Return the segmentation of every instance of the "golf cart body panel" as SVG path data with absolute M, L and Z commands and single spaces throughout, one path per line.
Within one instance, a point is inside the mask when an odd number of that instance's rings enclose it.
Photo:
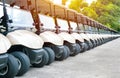
M 63 45 L 63 39 L 53 32 L 49 31 L 46 31 L 42 33 L 41 32 L 40 37 L 45 41 L 43 42 L 47 42 L 57 45 Z
M 37 49 L 42 48 L 44 42 L 39 36 L 32 32 L 25 30 L 15 30 L 15 31 L 8 33 L 7 36 L 10 41 L 12 44 L 13 45 L 21 45 L 25 46 L 29 48 Z
M 11 46 L 11 44 L 7 38 L 1 34 L 0 35 L 0 54 L 4 53 L 8 52 L 7 51 Z

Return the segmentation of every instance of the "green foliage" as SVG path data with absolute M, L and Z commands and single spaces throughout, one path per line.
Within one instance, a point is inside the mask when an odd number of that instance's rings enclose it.
M 116 30 L 120 31 L 120 0 L 98 0 L 95 2 L 93 2 L 89 7 L 88 4 L 83 1 L 85 0 L 71 0 L 71 2 L 69 6 L 69 8 L 73 9 L 86 15 L 94 19 L 107 26 Z
M 94 10 L 93 9 L 88 7 L 84 7 L 84 8 L 81 12 L 81 13 L 90 17 L 90 18 L 97 19 L 98 17 L 98 16 Z
M 81 9 L 84 7 L 88 7 L 88 3 L 85 3 L 84 0 L 70 0 L 70 3 L 69 8 L 76 10 L 76 11 L 81 12 Z
M 69 8 L 73 9 L 79 12 L 80 12 L 80 10 L 81 6 L 80 8 L 82 0 L 71 0 L 70 3 Z

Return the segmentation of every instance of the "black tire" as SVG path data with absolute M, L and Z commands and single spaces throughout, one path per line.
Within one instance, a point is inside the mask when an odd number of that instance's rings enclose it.
M 75 48 L 74 52 L 71 54 L 70 55 L 70 56 L 74 56 L 78 54 L 79 52 L 80 54 L 81 49 L 79 44 L 75 43 L 75 46 L 72 48 Z
M 87 46 L 85 45 L 88 45 L 84 42 L 82 42 L 78 44 L 81 46 L 81 53 L 85 52 L 87 50 Z
M 91 50 L 94 46 L 93 45 L 93 41 L 91 40 L 87 42 L 89 43 L 89 47 Z
M 64 52 L 62 52 L 66 55 L 64 55 L 64 59 L 62 60 L 67 59 L 68 55 L 67 49 L 64 47 Z
M 84 45 L 84 49 L 86 52 L 89 48 L 88 44 L 85 42 Z
M 95 48 L 96 47 L 101 44 L 99 42 L 98 40 L 97 40 L 95 40 L 96 44 Z
M 54 62 L 55 58 L 55 54 L 53 50 L 52 49 L 48 47 L 44 47 L 45 50 L 47 51 L 49 58 L 47 65 L 52 64 L 50 63 Z
M 91 45 L 92 43 L 88 41 L 84 42 L 88 45 L 84 45 L 88 48 L 86 49 L 89 50 L 93 47 Z
M 93 40 L 90 39 L 89 43 L 90 47 L 91 50 L 94 46 L 94 44 Z
M 19 73 L 18 71 L 17 76 L 21 76 L 27 72 L 29 70 L 30 66 L 30 62 L 29 57 L 25 54 L 19 51 L 15 51 L 17 52 L 10 53 L 17 58 L 19 65 Z
M 64 46 L 67 51 L 67 57 L 71 56 L 70 55 L 70 50 L 65 44 Z
M 18 72 L 18 66 L 19 68 L 18 62 L 14 56 L 9 54 L 8 55 L 8 62 L 6 67 L 5 67 L 7 70 L 5 74 L 4 75 L 0 75 L 0 78 L 14 78 L 14 76 L 16 76 Z
M 49 56 L 47 52 L 44 50 L 43 53 L 43 55 L 40 62 L 36 63 L 31 64 L 35 67 L 42 67 L 47 64 L 49 60 Z
M 77 42 L 76 45 L 76 54 L 80 53 L 81 52 L 81 48 L 79 44 Z
M 101 39 L 97 39 L 98 45 L 97 46 L 101 45 L 102 44 L 102 40 Z
M 56 60 L 61 61 L 65 59 L 66 59 L 67 55 L 67 51 L 63 46 L 63 52 L 61 53 L 56 54 L 55 57 Z

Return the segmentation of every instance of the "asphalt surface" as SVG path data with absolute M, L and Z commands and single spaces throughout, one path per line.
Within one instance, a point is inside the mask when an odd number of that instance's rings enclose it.
M 77 55 L 77 56 L 67 58 L 66 60 L 62 61 L 56 61 L 51 64 L 52 65 L 41 67 L 43 68 L 33 68 L 31 67 L 28 72 L 24 75 L 20 77 L 14 77 L 17 78 L 120 78 L 120 47 L 120 38 L 119 38 L 104 44 L 95 48 L 85 52 Z

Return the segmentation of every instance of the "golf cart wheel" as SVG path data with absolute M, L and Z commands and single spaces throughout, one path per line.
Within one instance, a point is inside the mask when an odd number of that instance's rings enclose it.
M 48 47 L 44 47 L 45 50 L 47 51 L 49 58 L 47 65 L 52 64 L 50 63 L 54 62 L 55 58 L 55 54 L 53 50 L 52 49 Z
M 47 64 L 49 60 L 49 56 L 47 52 L 45 50 L 41 52 L 43 52 L 43 56 L 42 54 L 41 57 L 38 61 L 38 62 L 32 64 L 34 68 L 35 67 L 42 67 Z
M 8 61 L 6 67 L 4 67 L 4 68 L 0 70 L 0 78 L 14 78 L 14 76 L 16 76 L 18 72 L 19 65 L 18 62 L 14 56 L 10 54 L 8 54 Z
M 19 51 L 17 52 L 18 51 L 11 53 L 12 55 L 16 57 L 17 60 L 19 65 L 19 73 L 18 71 L 17 76 L 21 76 L 27 72 L 29 70 L 30 66 L 30 62 L 29 57 L 25 54 Z

